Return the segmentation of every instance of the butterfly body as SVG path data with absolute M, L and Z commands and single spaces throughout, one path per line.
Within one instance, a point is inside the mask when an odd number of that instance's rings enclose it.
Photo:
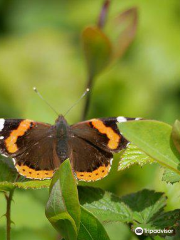
M 72 137 L 72 133 L 70 127 L 65 119 L 61 114 L 56 121 L 55 126 L 56 144 L 56 151 L 59 158 L 61 162 L 65 160 L 69 157 L 69 150 L 70 152 L 68 145 L 70 136 L 71 137 Z
M 93 119 L 72 125 L 68 124 L 64 116 L 60 115 L 53 125 L 48 124 L 26 119 L 0 119 L 0 154 L 12 158 L 18 173 L 28 178 L 41 180 L 51 178 L 62 162 L 69 158 L 75 175 L 78 180 L 89 181 L 95 181 L 104 178 L 109 173 L 111 166 L 114 153 L 118 152 L 126 147 L 128 142 L 121 134 L 116 123 L 131 120 L 138 120 L 140 119 L 122 117 L 114 118 L 109 118 Z

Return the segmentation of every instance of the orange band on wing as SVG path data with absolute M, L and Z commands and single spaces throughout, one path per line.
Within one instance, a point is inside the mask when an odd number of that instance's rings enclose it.
M 106 134 L 109 140 L 108 145 L 109 148 L 114 150 L 114 149 L 118 148 L 120 139 L 120 135 L 119 135 L 110 127 L 105 126 L 105 125 L 101 120 L 95 119 L 91 121 L 92 125 L 97 129 L 98 129 L 99 132 L 103 134 Z
M 94 181 L 99 180 L 103 178 L 108 175 L 109 172 L 111 167 L 110 164 L 106 166 L 105 165 L 101 166 L 97 169 L 92 172 L 77 172 L 76 170 L 76 175 L 78 180 L 89 181 Z
M 33 123 L 33 121 L 27 120 L 23 120 L 20 124 L 18 128 L 17 129 L 12 131 L 10 135 L 5 141 L 6 147 L 8 152 L 10 153 L 14 153 L 18 151 L 18 148 L 16 143 L 19 136 L 23 136 L 27 130 L 31 127 L 31 123 Z
M 16 164 L 15 166 L 19 174 L 25 176 L 23 177 L 34 179 L 38 179 L 42 180 L 45 179 L 52 178 L 54 173 L 54 170 L 37 170 L 37 171 L 29 167 L 24 165 L 20 165 Z

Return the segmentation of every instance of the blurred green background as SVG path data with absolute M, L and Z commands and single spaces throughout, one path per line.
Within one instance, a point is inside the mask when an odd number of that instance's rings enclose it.
M 35 85 L 49 102 L 62 114 L 76 101 L 85 89 L 86 83 L 86 69 L 81 42 L 81 32 L 85 26 L 96 23 L 103 1 L 65 0 L 54 1 L 46 0 L 0 0 L 0 116 L 4 118 L 26 118 L 50 123 L 54 123 L 56 116 L 32 90 Z M 105 71 L 96 79 L 92 93 L 92 98 L 88 118 L 116 116 L 123 115 L 129 117 L 141 117 L 160 120 L 171 124 L 180 117 L 179 107 L 180 103 L 180 0 L 174 0 L 113 0 L 110 8 L 109 19 L 126 9 L 133 6 L 137 6 L 139 15 L 138 30 L 135 40 L 121 60 Z M 44 209 L 48 196 L 48 189 L 31 191 L 17 190 L 15 194 L 12 206 L 12 218 L 14 222 L 12 234 L 12 239 L 41 240 L 48 240 L 57 239 L 57 234 L 45 218 Z M 117 164 L 119 159 L 117 154 L 113 168 L 108 177 L 98 182 L 89 185 L 99 186 L 115 193 L 119 196 L 146 188 L 154 189 L 158 191 L 165 191 L 169 198 L 167 209 L 171 210 L 180 207 L 180 191 L 179 184 L 170 185 L 160 181 L 163 170 L 155 164 L 142 167 L 134 166 L 122 172 L 116 172 Z M 113 239 L 137 239 L 125 225 L 119 224 L 116 229 L 110 225 L 106 227 Z M 67 120 L 71 124 L 80 120 L 84 102 L 82 101 L 67 115 Z M 0 240 L 5 240 L 5 219 L 3 216 L 0 220 Z M 0 216 L 5 213 L 5 204 L 4 195 L 0 193 Z M 118 228 L 121 234 L 117 233 Z

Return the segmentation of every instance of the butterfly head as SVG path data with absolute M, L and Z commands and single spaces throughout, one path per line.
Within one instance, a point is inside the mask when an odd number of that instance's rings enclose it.
M 56 125 L 62 124 L 64 124 L 62 123 L 67 124 L 67 122 L 64 116 L 62 115 L 63 114 L 59 115 L 55 122 Z
M 61 139 L 65 137 L 66 139 L 69 129 L 68 131 L 69 127 L 69 126 L 66 120 L 63 115 L 58 115 L 60 116 L 56 119 L 55 126 L 56 130 L 57 138 L 61 138 Z

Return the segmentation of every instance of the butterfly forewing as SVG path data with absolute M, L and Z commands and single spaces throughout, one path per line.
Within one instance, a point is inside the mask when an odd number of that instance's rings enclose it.
M 23 120 L 21 119 L 17 120 L 11 119 L 6 119 L 2 128 L 0 132 L 0 153 L 8 157 L 12 157 L 14 162 L 15 166 L 20 174 L 28 178 L 39 179 L 52 178 L 54 171 L 60 164 L 57 155 L 55 150 L 54 152 L 54 144 L 55 140 L 54 133 L 54 129 L 52 125 L 32 121 L 27 119 Z

